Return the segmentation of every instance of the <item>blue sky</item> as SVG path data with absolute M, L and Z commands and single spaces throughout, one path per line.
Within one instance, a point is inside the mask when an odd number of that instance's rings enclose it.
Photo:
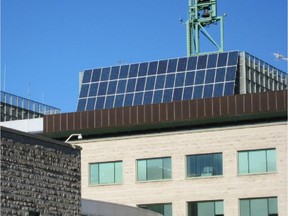
M 1 0 L 1 89 L 11 93 L 53 106 L 60 108 L 64 112 L 71 112 L 76 111 L 79 82 L 79 72 L 85 69 L 115 65 L 121 61 L 129 63 L 186 56 L 186 26 L 179 22 L 179 18 L 187 19 L 188 0 L 91 0 Z M 225 50 L 236 50 L 245 51 L 287 72 L 287 61 L 275 59 L 272 53 L 277 52 L 287 56 L 287 0 L 218 0 L 218 14 L 227 14 L 225 21 Z

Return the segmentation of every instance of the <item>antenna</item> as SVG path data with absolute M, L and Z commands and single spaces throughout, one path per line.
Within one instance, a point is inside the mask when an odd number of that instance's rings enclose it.
M 186 22 L 187 40 L 187 56 L 193 56 L 201 54 L 200 43 L 200 31 L 216 48 L 216 52 L 224 52 L 224 36 L 223 17 L 227 15 L 225 14 L 222 16 L 217 16 L 217 0 L 189 0 L 189 18 Z M 219 29 L 218 29 L 220 37 L 220 42 L 217 43 L 215 39 L 209 33 L 207 29 L 211 24 L 216 24 L 220 23 Z

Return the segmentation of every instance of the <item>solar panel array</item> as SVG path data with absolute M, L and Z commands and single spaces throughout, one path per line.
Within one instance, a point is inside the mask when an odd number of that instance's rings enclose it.
M 183 100 L 226 96 L 234 94 L 235 83 L 238 59 L 238 51 L 220 53 L 203 55 L 192 57 L 187 57 L 156 61 L 109 67 L 93 69 L 84 71 L 81 86 L 77 109 L 77 111 L 82 111 L 100 109 L 107 109 L 119 107 L 133 106 L 149 104 L 155 104 Z

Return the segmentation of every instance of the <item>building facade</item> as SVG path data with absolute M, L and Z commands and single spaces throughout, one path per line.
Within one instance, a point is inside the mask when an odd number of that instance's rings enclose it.
M 1 127 L 1 215 L 18 215 L 29 216 L 56 215 L 77 216 L 81 215 L 81 157 L 80 152 L 81 148 L 68 144 L 54 140 L 21 132 L 3 127 Z
M 81 166 L 82 186 L 82 198 L 122 204 L 149 209 L 167 216 L 175 215 L 179 216 L 228 215 L 250 216 L 265 215 L 269 216 L 284 215 L 287 211 L 287 91 L 271 91 L 261 93 L 243 94 L 214 98 L 209 98 L 185 101 L 101 110 L 97 110 L 48 116 L 44 117 L 44 135 L 61 140 L 70 133 L 82 133 L 84 140 L 73 142 L 82 148 Z

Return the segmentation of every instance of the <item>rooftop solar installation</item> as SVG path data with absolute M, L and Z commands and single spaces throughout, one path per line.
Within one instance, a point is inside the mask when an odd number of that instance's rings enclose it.
M 227 52 L 203 55 L 191 57 L 187 57 L 156 61 L 93 69 L 84 71 L 81 86 L 77 109 L 77 111 L 83 111 L 105 109 L 150 104 L 154 104 L 184 100 L 228 96 L 234 94 L 235 83 L 239 51 L 233 51 Z

